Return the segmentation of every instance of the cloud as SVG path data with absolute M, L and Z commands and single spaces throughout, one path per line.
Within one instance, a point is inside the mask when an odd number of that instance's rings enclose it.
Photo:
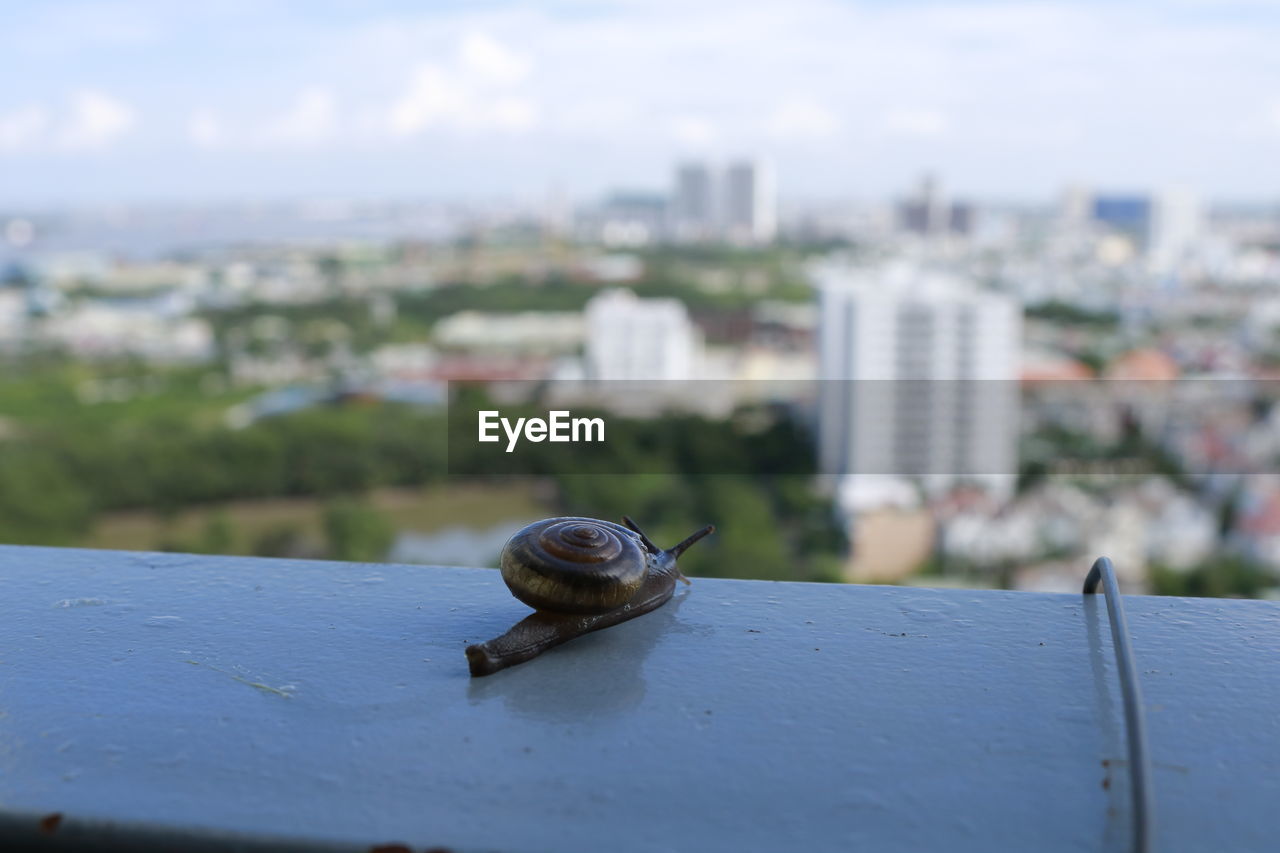
M 495 102 L 488 118 L 494 127 L 511 131 L 525 131 L 533 128 L 537 122 L 538 114 L 537 105 L 529 99 L 517 97 L 504 97 Z
M 937 137 L 946 133 L 949 126 L 948 118 L 941 112 L 933 109 L 915 108 L 898 108 L 887 112 L 883 122 L 883 127 L 891 135 L 906 137 L 923 138 Z
M 417 69 L 407 90 L 393 105 L 390 112 L 390 128 L 394 134 L 401 137 L 414 135 L 435 124 L 457 117 L 466 111 L 466 96 L 456 84 L 450 80 L 444 71 L 434 65 L 423 65 Z
M 455 70 L 448 70 L 433 64 L 423 64 L 415 71 L 406 90 L 391 106 L 388 112 L 388 126 L 393 136 L 400 138 L 413 137 L 431 129 L 459 132 L 495 130 L 519 133 L 529 131 L 538 123 L 539 109 L 536 101 L 522 94 L 500 92 L 485 84 L 493 78 L 486 72 L 477 80 Z
M 575 135 L 587 135 L 607 138 L 622 133 L 633 132 L 641 117 L 636 105 L 620 98 L 592 97 L 564 105 L 557 114 L 557 128 Z
M 99 150 L 108 146 L 133 128 L 136 122 L 136 113 L 129 105 L 106 94 L 95 90 L 81 90 L 73 95 L 70 113 L 57 135 L 56 142 L 60 149 L 77 152 Z
M 207 109 L 200 109 L 191 114 L 187 123 L 187 136 L 198 148 L 213 149 L 221 147 L 226 141 L 226 134 L 220 119 L 211 111 Z
M 800 97 L 786 100 L 775 109 L 767 124 L 771 135 L 782 140 L 815 140 L 831 138 L 839 132 L 841 125 L 839 117 L 830 109 L 816 100 L 808 97 Z
M 524 80 L 530 72 L 532 64 L 528 59 L 514 52 L 485 33 L 471 33 L 464 38 L 459 49 L 461 64 L 465 70 L 485 80 L 501 84 L 513 84 Z
M 934 166 L 984 192 L 1043 194 L 1070 174 L 1117 185 L 1159 183 L 1171 174 L 1228 192 L 1262 192 L 1256 176 L 1269 173 L 1280 131 L 1274 68 L 1280 9 L 1261 1 L 1246 15 L 1239 3 L 1103 4 L 1066 0 L 1021 4 L 1000 0 L 879 4 L 855 0 L 734 1 L 624 0 L 582 14 L 578 4 L 411 4 L 338 16 L 318 9 L 302 18 L 279 4 L 235 4 L 207 14 L 204 7 L 178 4 L 165 17 L 166 51 L 79 49 L 73 61 L 29 48 L 31 38 L 82 45 L 94 22 L 41 20 L 19 32 L 0 30 L 10 78 L 73 91 L 89 80 L 137 80 L 137 102 L 180 115 L 179 150 L 165 152 L 165 123 L 149 121 L 133 133 L 173 164 L 174 180 L 211 181 L 182 159 L 198 147 L 255 152 L 289 145 L 333 153 L 328 176 L 347 173 L 351 184 L 393 169 L 390 156 L 350 157 L 350 151 L 485 158 L 486 169 L 450 169 L 451 190 L 491 181 L 522 192 L 562 177 L 576 194 L 655 176 L 686 149 L 718 147 L 727 155 L 749 150 L 771 157 L 788 177 L 783 192 L 827 192 L 836 174 L 868 192 L 892 192 L 924 164 Z M 66 107 L 12 87 L 9 97 L 0 96 L 0 149 L 55 152 L 71 120 Z M 75 180 L 52 166 L 16 178 L 37 189 Z M 78 145 L 125 133 L 83 120 Z M 314 180 L 274 173 L 265 157 L 259 172 L 268 179 Z M 921 163 L 921 144 L 946 139 Z M 113 173 L 114 181 L 139 183 L 136 174 Z M 274 47 L 291 38 L 287 57 Z
M 537 127 L 541 113 L 539 102 L 516 85 L 530 73 L 531 62 L 487 35 L 472 33 L 454 40 L 456 63 L 419 62 L 397 96 L 392 89 L 365 91 L 360 98 L 339 99 L 332 89 L 314 84 L 301 90 L 282 113 L 263 119 L 232 115 L 229 120 L 207 108 L 197 109 L 188 116 L 185 136 L 195 148 L 237 150 L 344 148 L 352 145 L 368 148 L 417 137 L 427 132 L 470 133 L 488 131 L 519 135 Z
M 710 147 L 718 138 L 719 132 L 714 122 L 703 116 L 691 115 L 681 115 L 672 119 L 670 123 L 671 137 L 680 145 L 687 148 L 702 149 Z
M 1265 117 L 1266 123 L 1270 131 L 1276 135 L 1280 135 L 1280 99 L 1276 99 L 1270 103 L 1265 111 Z
M 31 105 L 0 116 L 0 153 L 11 153 L 29 150 L 36 147 L 43 137 L 49 122 L 49 117 L 45 109 L 39 106 Z
M 1242 118 L 1238 119 L 1234 125 L 1235 138 L 1243 142 L 1256 142 L 1268 145 L 1280 137 L 1280 98 L 1265 101 L 1246 111 Z
M 327 141 L 335 132 L 338 120 L 337 98 L 325 88 L 311 87 L 300 92 L 290 107 L 281 115 L 267 124 L 262 133 L 262 141 L 268 145 L 290 148 L 314 147 Z
M 97 151 L 106 148 L 133 128 L 136 122 L 136 113 L 129 105 L 100 91 L 84 89 L 72 94 L 68 109 L 57 115 L 41 105 L 29 105 L 0 116 L 0 153 L 38 152 L 49 148 L 72 153 Z
M 312 86 L 301 90 L 283 111 L 271 117 L 252 123 L 243 119 L 235 123 L 228 123 L 222 116 L 208 108 L 198 108 L 187 117 L 186 136 L 194 147 L 206 150 L 245 150 L 254 151 L 281 149 L 290 150 L 316 148 L 338 139 L 342 118 L 336 97 L 326 89 Z

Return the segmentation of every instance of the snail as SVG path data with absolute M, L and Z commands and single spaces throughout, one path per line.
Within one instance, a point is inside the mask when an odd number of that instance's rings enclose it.
M 472 677 L 485 676 L 529 660 L 547 650 L 589 632 L 607 628 L 657 609 L 672 597 L 677 580 L 689 583 L 675 564 L 680 555 L 692 545 L 715 530 L 708 525 L 671 548 L 660 550 L 629 517 L 623 517 L 624 525 L 589 518 L 561 517 L 534 522 L 514 534 L 504 547 L 500 561 L 502 576 L 513 595 L 536 610 L 501 636 L 465 649 Z

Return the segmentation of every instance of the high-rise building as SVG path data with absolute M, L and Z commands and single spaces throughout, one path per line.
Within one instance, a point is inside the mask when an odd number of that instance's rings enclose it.
M 763 163 L 751 161 L 733 163 L 726 169 L 724 184 L 724 202 L 723 207 L 725 236 L 732 242 L 744 244 L 766 243 L 774 239 L 777 226 L 776 193 L 771 169 Z
M 776 187 L 772 170 L 761 161 L 743 160 L 731 164 L 722 170 L 701 162 L 684 163 L 677 167 L 670 213 L 671 236 L 679 242 L 699 242 L 725 239 L 740 244 L 758 244 L 773 241 L 777 230 L 777 208 Z
M 675 187 L 671 213 L 674 236 L 679 241 L 700 241 L 714 238 L 718 232 L 717 190 L 711 168 L 705 163 L 683 163 L 677 167 Z
M 700 331 L 690 318 L 684 304 L 675 299 L 641 299 L 628 289 L 605 291 L 592 299 L 586 307 L 586 365 L 588 378 L 606 380 L 687 380 L 693 378 L 701 345 Z
M 1057 216 L 1059 224 L 1063 227 L 1078 231 L 1086 225 L 1091 216 L 1093 204 L 1093 192 L 1087 187 L 1080 184 L 1070 184 L 1064 188 L 1059 198 Z
M 1170 188 L 1151 195 L 1099 195 L 1093 201 L 1093 219 L 1112 231 L 1128 237 L 1136 250 L 1144 251 L 1151 271 L 1158 273 L 1172 272 L 1184 260 L 1202 236 L 1203 218 L 1199 202 L 1194 194 L 1184 189 Z
M 1158 273 L 1172 272 L 1183 262 L 1202 236 L 1203 226 L 1202 212 L 1197 197 L 1186 189 L 1167 189 L 1156 194 L 1151 209 L 1147 247 L 1147 256 L 1151 269 Z
M 1021 310 L 1013 298 L 980 290 L 964 280 L 907 266 L 860 270 L 831 266 L 815 271 L 820 294 L 819 451 L 821 472 L 838 475 L 885 475 L 920 482 L 929 492 L 961 482 L 983 483 L 996 494 L 1007 495 L 1016 469 L 1018 367 L 1020 358 Z
M 1128 234 L 1139 242 L 1145 240 L 1150 226 L 1152 207 L 1151 199 L 1144 195 L 1099 194 L 1093 197 L 1092 214 L 1093 220 L 1111 229 Z
M 966 203 L 950 203 L 944 193 L 941 181 L 933 174 L 925 174 L 921 179 L 917 192 L 899 204 L 898 211 L 899 224 L 902 230 L 923 236 L 932 240 L 942 240 L 951 234 L 968 235 L 974 228 L 975 211 L 973 205 Z

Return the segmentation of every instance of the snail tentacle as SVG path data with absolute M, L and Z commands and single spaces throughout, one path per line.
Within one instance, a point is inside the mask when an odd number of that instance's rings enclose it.
M 708 525 L 688 537 L 668 550 L 674 558 L 677 558 L 685 552 L 689 547 L 715 531 L 714 525 Z
M 653 543 L 635 521 L 625 514 L 622 518 L 623 523 L 639 537 L 646 548 L 649 552 L 655 554 L 659 553 L 661 549 Z

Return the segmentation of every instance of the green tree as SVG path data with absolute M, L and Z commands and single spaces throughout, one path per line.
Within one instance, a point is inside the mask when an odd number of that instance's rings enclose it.
M 233 550 L 234 538 L 234 526 L 229 515 L 223 510 L 217 510 L 208 517 L 198 543 L 198 549 L 200 553 L 211 554 L 227 554 Z
M 1160 595 L 1169 595 L 1199 597 L 1234 597 L 1255 598 L 1268 589 L 1277 586 L 1277 578 L 1263 566 L 1245 557 L 1236 555 L 1224 555 L 1210 560 L 1189 570 L 1176 570 L 1163 566 L 1153 566 L 1151 572 L 1153 592 Z
M 328 553 L 333 559 L 364 562 L 372 562 L 384 559 L 395 538 L 395 530 L 387 518 L 368 504 L 351 498 L 341 498 L 330 502 L 325 510 L 323 523 Z
M 0 442 L 0 542 L 24 544 L 66 544 L 87 532 L 91 506 L 87 495 L 66 473 L 50 455 L 31 451 L 24 453 L 12 443 Z
M 253 555 L 263 557 L 299 557 L 308 555 L 308 550 L 301 533 L 295 525 L 279 524 L 271 527 L 256 537 L 252 544 L 251 549 Z

